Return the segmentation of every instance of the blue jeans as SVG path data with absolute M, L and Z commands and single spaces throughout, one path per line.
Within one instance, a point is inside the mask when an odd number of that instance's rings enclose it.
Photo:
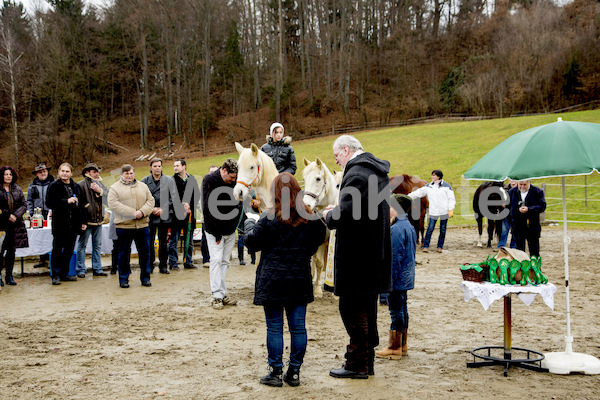
M 150 229 L 147 227 L 139 229 L 126 229 L 116 228 L 119 244 L 119 256 L 118 260 L 119 280 L 120 283 L 127 283 L 131 272 L 130 262 L 131 248 L 132 241 L 135 241 L 136 246 L 138 253 L 140 269 L 140 278 L 142 282 L 150 281 L 149 244 L 150 246 Z
M 423 248 L 429 248 L 431 237 L 437 221 L 437 219 L 440 219 L 440 231 L 437 248 L 443 249 L 446 232 L 447 224 L 448 219 L 444 216 L 445 217 L 430 217 L 429 220 L 425 237 L 423 243 Z
M 177 246 L 181 235 L 181 226 L 177 227 L 175 223 L 175 225 L 171 227 L 171 235 L 168 248 L 169 267 L 176 267 L 178 264 L 178 259 L 179 259 Z M 184 265 L 190 265 L 194 262 L 192 261 L 193 249 L 193 241 L 190 237 L 189 244 L 187 250 L 184 255 Z M 184 234 L 188 234 L 188 227 L 183 228 Z
M 510 248 L 516 248 L 517 246 L 516 240 L 514 232 L 514 225 L 510 227 L 511 239 L 510 244 Z
M 390 330 L 401 331 L 408 329 L 409 317 L 407 306 L 407 290 L 399 290 L 397 291 L 391 291 L 389 298 L 389 307 L 391 322 Z
M 94 272 L 98 273 L 102 272 L 101 255 L 102 229 L 102 225 L 88 225 L 86 230 L 80 234 L 77 249 L 77 261 L 76 274 L 85 274 L 86 272 L 85 260 L 86 254 L 86 248 L 90 234 L 92 238 L 92 268 Z
M 510 228 L 509 223 L 507 218 L 506 218 L 502 220 L 502 230 L 499 241 L 498 246 L 498 248 L 505 246 L 506 246 L 509 232 Z
M 274 368 L 283 368 L 284 365 L 282 359 L 284 347 L 283 336 L 283 314 L 284 308 L 287 317 L 289 330 L 291 336 L 290 357 L 289 366 L 301 367 L 307 346 L 307 334 L 305 325 L 306 309 L 306 303 L 301 305 L 285 306 L 264 306 L 267 329 L 267 338 L 268 364 Z

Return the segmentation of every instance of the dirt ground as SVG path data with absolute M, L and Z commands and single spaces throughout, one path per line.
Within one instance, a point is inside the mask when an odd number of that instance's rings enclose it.
M 328 376 L 328 371 L 341 365 L 347 338 L 337 308 L 337 299 L 329 294 L 309 305 L 307 319 L 309 343 L 299 387 L 270 388 L 259 384 L 259 379 L 266 371 L 265 323 L 262 308 L 252 305 L 255 266 L 232 264 L 227 277 L 230 295 L 239 299 L 239 305 L 218 311 L 210 308 L 209 269 L 185 270 L 167 275 L 153 274 L 151 289 L 139 284 L 139 270 L 134 269 L 129 290 L 119 288 L 117 276 L 87 278 L 53 287 L 48 276 L 17 277 L 18 286 L 4 287 L 0 294 L 0 398 L 5 399 L 135 399 L 161 398 L 184 399 L 326 399 L 345 398 L 368 399 L 477 399 L 484 398 L 511 399 L 597 399 L 600 394 L 600 376 L 577 375 L 563 376 L 512 368 L 505 378 L 501 366 L 466 369 L 472 348 L 487 345 L 501 345 L 503 338 L 503 304 L 498 300 L 486 312 L 476 299 L 464 303 L 458 264 L 483 260 L 490 251 L 474 247 L 475 233 L 473 229 L 448 229 L 446 249 L 443 254 L 418 252 L 417 259 L 416 288 L 409 293 L 410 326 L 408 339 L 409 355 L 398 361 L 376 359 L 375 376 L 361 381 L 335 379 Z M 562 227 L 544 228 L 541 243 L 544 272 L 557 287 L 554 311 L 547 307 L 539 297 L 528 307 L 513 296 L 513 346 L 530 348 L 542 352 L 563 351 L 566 326 Z M 572 333 L 575 338 L 574 351 L 600 356 L 600 284 L 596 277 L 600 263 L 600 230 L 570 230 L 570 273 Z M 382 342 L 387 342 L 389 315 L 386 307 L 380 307 L 378 323 Z M 110 260 L 105 257 L 102 262 L 108 267 Z M 34 271 L 28 263 L 25 271 Z

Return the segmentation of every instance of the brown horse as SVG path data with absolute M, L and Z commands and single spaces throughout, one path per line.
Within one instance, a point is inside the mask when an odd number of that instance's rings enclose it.
M 424 238 L 425 222 L 425 216 L 429 204 L 426 196 L 422 198 L 413 200 L 413 206 L 411 207 L 411 211 L 408 215 L 409 221 L 413 226 L 417 235 L 417 244 L 419 244 L 419 233 L 422 240 Z M 418 178 L 418 177 L 405 174 L 393 176 L 390 180 L 391 187 L 393 188 L 392 193 L 407 194 L 428 184 L 426 181 Z M 420 204 L 416 203 L 420 201 Z

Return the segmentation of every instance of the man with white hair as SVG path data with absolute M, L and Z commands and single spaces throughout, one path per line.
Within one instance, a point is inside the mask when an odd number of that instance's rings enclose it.
M 391 265 L 390 207 L 386 201 L 369 201 L 370 196 L 390 198 L 389 179 L 388 175 L 390 163 L 364 151 L 360 142 L 352 136 L 342 135 L 333 143 L 333 151 L 336 162 L 344 171 L 340 188 L 339 206 L 329 205 L 322 214 L 328 227 L 336 230 L 336 237 L 334 263 L 334 293 L 339 296 L 339 307 L 340 315 L 350 339 L 345 355 L 346 361 L 341 368 L 330 370 L 330 376 L 337 378 L 367 379 L 369 375 L 374 375 L 374 368 L 375 347 L 380 343 L 377 328 L 377 310 L 378 294 L 391 292 Z M 376 206 L 376 214 L 369 208 Z
M 545 196 L 543 190 L 530 184 L 532 180 L 522 180 L 518 182 L 518 186 L 509 190 L 510 206 L 510 216 L 513 226 L 513 232 L 516 242 L 516 248 L 523 251 L 525 250 L 525 240 L 529 249 L 530 256 L 539 256 L 539 240 L 541 232 L 540 214 L 545 211 L 546 207 Z

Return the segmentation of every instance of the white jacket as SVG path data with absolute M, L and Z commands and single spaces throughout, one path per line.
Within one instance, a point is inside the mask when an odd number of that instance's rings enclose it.
M 413 199 L 427 196 L 429 203 L 429 213 L 430 217 L 434 217 L 447 216 L 449 211 L 450 210 L 454 210 L 456 202 L 452 188 L 448 183 L 442 180 L 435 182 L 431 182 L 425 186 L 408 194 Z

